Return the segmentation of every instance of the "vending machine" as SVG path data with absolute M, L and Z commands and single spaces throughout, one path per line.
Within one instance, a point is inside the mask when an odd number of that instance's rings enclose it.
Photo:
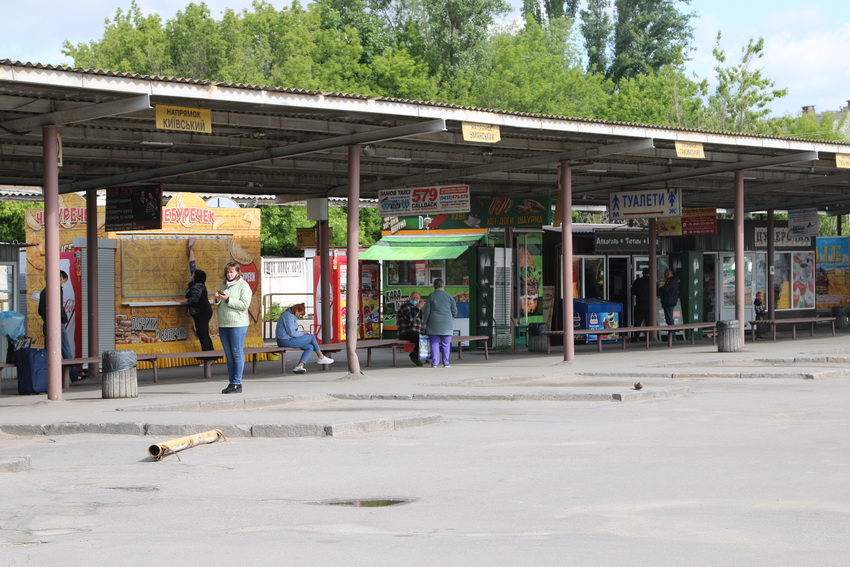
M 347 318 L 353 315 L 357 317 L 358 339 L 376 339 L 381 337 L 381 313 L 380 262 L 371 260 L 363 260 L 359 262 L 360 278 L 360 288 L 349 294 L 347 288 L 348 266 L 347 257 L 344 251 L 331 251 L 330 272 L 329 278 L 330 288 L 330 299 L 326 302 L 321 292 L 320 257 L 314 257 L 314 275 L 315 317 L 314 330 L 321 344 L 322 334 L 321 325 L 323 309 L 329 308 L 331 316 L 331 342 L 342 342 L 346 340 Z

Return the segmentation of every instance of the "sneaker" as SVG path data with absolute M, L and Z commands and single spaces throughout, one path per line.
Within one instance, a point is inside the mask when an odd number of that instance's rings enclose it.
M 301 365 L 297 365 L 293 370 L 293 372 L 298 374 L 302 374 L 307 372 L 305 366 Z
M 238 393 L 242 393 L 242 384 L 236 384 L 230 383 L 226 388 L 222 390 L 222 394 Z
M 333 359 L 323 356 L 324 357 L 318 359 L 318 363 L 321 365 L 329 365 L 334 363 L 335 362 Z
M 451 365 L 447 364 L 442 367 L 446 368 L 451 368 Z

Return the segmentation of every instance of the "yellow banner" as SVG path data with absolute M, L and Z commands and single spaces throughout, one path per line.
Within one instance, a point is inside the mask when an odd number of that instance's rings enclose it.
M 500 142 L 500 129 L 498 125 L 492 125 L 476 123 L 462 122 L 462 132 L 464 141 L 472 142 L 495 143 Z
M 705 159 L 703 143 L 675 141 L 675 145 L 677 157 L 693 159 Z
M 850 168 L 850 154 L 836 154 L 836 167 L 841 168 Z
M 212 133 L 211 110 L 207 109 L 190 108 L 160 105 L 156 105 L 156 128 L 160 129 L 175 130 L 189 132 L 193 132 Z

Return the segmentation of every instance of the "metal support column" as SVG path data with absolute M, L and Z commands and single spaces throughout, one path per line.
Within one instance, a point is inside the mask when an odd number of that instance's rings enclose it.
M 88 328 L 88 357 L 100 357 L 99 340 L 99 302 L 98 298 L 99 286 L 99 259 L 97 222 L 97 190 L 92 189 L 86 192 L 86 198 L 87 222 L 86 226 L 87 252 L 87 306 L 86 313 Z M 89 363 L 89 377 L 93 379 L 100 379 L 99 364 Z
M 657 296 L 658 292 L 658 275 L 656 251 L 657 249 L 657 220 L 654 218 L 649 218 L 649 248 L 648 252 L 649 264 L 649 276 L 650 282 L 649 291 L 650 295 L 649 302 L 649 326 L 658 326 Z M 657 333 L 650 333 L 650 337 L 656 337 Z
M 735 315 L 739 323 L 740 345 L 745 344 L 745 291 L 746 282 L 745 278 L 744 261 L 745 256 L 744 249 L 745 245 L 744 236 L 744 172 L 740 170 L 734 173 L 735 193 L 735 217 L 734 221 L 735 231 Z
M 45 243 L 45 289 L 49 291 L 46 304 L 45 346 L 48 364 L 48 400 L 62 400 L 61 335 L 61 317 L 60 312 L 62 308 L 60 294 L 60 244 L 58 214 L 58 159 L 59 151 L 56 125 L 42 127 L 43 161 L 43 183 Z
M 772 320 L 775 319 L 775 298 L 774 287 L 775 283 L 774 279 L 775 251 L 775 218 L 774 209 L 769 209 L 767 215 L 767 272 L 767 288 L 765 291 L 768 313 L 767 318 Z
M 359 212 L 360 190 L 360 161 L 361 149 L 359 145 L 348 146 L 348 228 L 346 289 L 348 310 L 346 320 L 346 337 L 349 371 L 350 375 L 361 375 L 362 373 L 356 351 L 358 330 L 357 317 L 358 303 L 356 299 L 361 286 L 359 272 L 359 224 L 360 216 Z
M 564 275 L 562 283 L 563 308 L 564 350 L 564 361 L 571 361 L 575 360 L 575 352 L 573 326 L 574 305 L 573 300 L 573 253 L 572 230 L 572 174 L 570 161 L 562 161 L 560 169 L 561 202 L 562 254 L 562 271 Z

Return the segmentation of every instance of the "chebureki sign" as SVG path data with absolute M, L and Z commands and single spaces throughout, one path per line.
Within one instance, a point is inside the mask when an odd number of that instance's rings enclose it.
M 229 262 L 236 262 L 253 292 L 253 298 L 248 310 L 250 318 L 246 346 L 263 346 L 261 319 L 262 296 L 259 277 L 261 216 L 259 209 L 211 208 L 196 194 L 179 192 L 161 209 L 162 229 L 156 230 L 110 232 L 105 230 L 106 207 L 98 207 L 97 219 L 87 219 L 85 199 L 77 194 L 59 195 L 60 247 L 62 251 L 73 252 L 78 261 L 73 268 L 82 278 L 81 251 L 73 246 L 74 238 L 85 238 L 88 221 L 97 222 L 98 237 L 116 241 L 114 260 L 115 281 L 114 326 L 116 348 L 132 348 L 138 352 L 183 352 L 201 350 L 185 305 L 176 304 L 183 296 L 190 277 L 187 250 L 189 238 L 195 238 L 194 251 L 198 268 L 207 272 L 207 288 L 211 295 L 222 284 L 224 267 Z M 36 244 L 27 248 L 28 284 L 34 291 L 44 288 L 44 217 L 42 208 L 26 211 L 26 241 Z M 40 342 L 42 335 L 41 321 L 37 314 L 37 293 L 28 297 L 28 334 Z M 218 346 L 217 318 L 214 314 L 209 325 L 214 344 Z

